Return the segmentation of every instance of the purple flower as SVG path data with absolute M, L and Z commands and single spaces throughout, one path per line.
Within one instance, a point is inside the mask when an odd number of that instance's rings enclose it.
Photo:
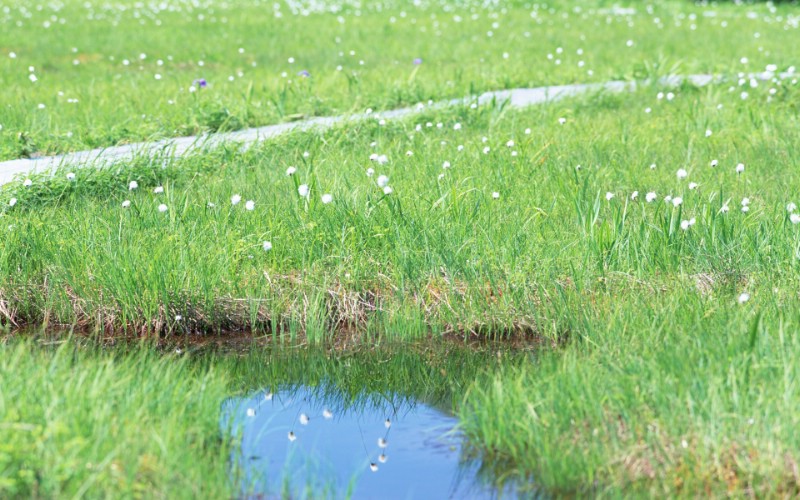
M 416 65 L 421 65 L 423 61 L 421 58 L 416 58 L 413 60 L 413 64 Z
M 201 78 L 193 81 L 193 84 L 194 86 L 202 88 L 207 86 L 207 82 L 205 79 Z
M 299 76 L 301 76 L 307 78 L 311 76 L 309 72 L 310 71 L 304 70 L 301 71 L 296 74 Z

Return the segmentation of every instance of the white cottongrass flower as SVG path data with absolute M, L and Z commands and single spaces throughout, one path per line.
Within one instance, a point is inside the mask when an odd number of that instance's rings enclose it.
M 393 191 L 393 189 L 389 186 L 385 186 L 383 189 L 383 193 L 386 195 L 390 195 Z
M 371 177 L 373 176 L 375 172 L 373 168 L 368 168 L 366 171 L 366 175 L 369 177 Z
M 215 203 L 211 202 L 208 202 L 207 205 L 208 208 L 214 208 L 216 206 Z
M 566 118 L 562 117 L 558 119 L 559 124 L 564 125 L 566 122 L 567 121 Z
M 796 224 L 800 223 L 800 214 L 794 213 L 792 213 L 789 218 L 792 224 Z
M 272 243 L 269 241 L 265 241 L 262 243 L 262 247 L 264 251 L 270 251 L 272 248 Z
M 749 211 L 750 207 L 747 205 L 745 205 L 741 207 L 741 211 L 744 213 L 750 212 Z
M 742 207 L 743 206 L 747 206 L 750 204 L 750 200 L 748 197 L 744 197 L 741 202 Z
M 67 180 L 72 181 L 74 181 L 76 177 L 76 176 L 74 173 L 70 172 L 66 174 L 66 176 Z
M 639 194 L 638 191 L 634 191 L 631 195 L 630 197 L 633 201 L 637 200 Z
M 458 145 L 457 147 L 457 151 L 463 151 L 464 147 L 463 145 Z
M 386 164 L 388 161 L 388 159 L 386 155 L 385 154 L 377 157 L 377 163 L 381 165 Z
M 524 132 L 526 135 L 530 135 L 531 134 L 531 130 L 530 128 L 526 128 Z
M 135 181 L 130 181 L 130 182 L 128 187 L 131 191 L 136 189 L 140 186 L 138 186 L 138 182 L 134 180 Z
M 745 169 L 745 165 L 743 163 L 739 163 L 736 167 L 736 173 L 739 174 L 743 173 Z
M 292 166 L 291 166 L 287 168 L 286 173 L 287 176 L 291 176 L 295 174 L 297 170 L 296 167 Z
M 677 197 L 677 196 L 671 200 L 674 207 L 677 207 L 681 205 L 683 201 L 681 197 Z
M 495 199 L 499 199 L 500 197 L 500 193 L 498 192 L 493 192 L 492 194 L 492 198 Z
M 181 319 L 183 319 L 181 315 L 176 315 L 175 317 L 175 321 L 178 322 L 183 320 Z
M 488 146 L 484 148 L 483 151 L 484 154 L 488 154 L 490 151 L 491 150 Z
M 510 148 L 514 146 L 515 144 L 513 140 L 509 140 L 506 144 L 506 146 Z
M 791 203 L 787 204 L 786 209 L 789 212 L 793 212 L 797 209 L 797 205 L 793 202 L 789 202 Z
M 122 207 L 125 208 L 126 208 L 130 207 L 131 203 L 130 200 L 124 200 L 122 203 Z
M 645 198 L 648 203 L 650 203 L 656 200 L 657 198 L 657 194 L 654 192 L 648 192 Z
M 710 163 L 710 165 L 713 169 L 714 168 L 718 166 L 718 161 L 717 159 L 713 159 Z
M 728 213 L 729 211 L 729 205 L 726 203 L 722 205 L 722 206 L 720 209 L 720 213 Z
M 255 202 L 252 200 L 248 200 L 245 205 L 246 210 L 251 211 L 253 211 L 255 207 Z
M 12 207 L 16 205 L 17 203 L 17 198 L 11 198 L 9 201 L 9 206 Z
M 409 150 L 406 152 L 406 156 L 409 157 L 410 157 L 414 155 L 413 151 Z
M 705 137 L 710 137 L 712 134 L 713 133 L 712 130 L 708 129 L 707 129 L 705 133 Z
M 695 218 L 691 218 L 688 220 L 683 220 L 680 225 L 682 230 L 687 230 L 696 223 L 696 219 Z
M 749 300 L 750 298 L 750 294 L 746 292 L 744 292 L 739 295 L 738 299 L 737 299 L 739 304 L 743 304 Z
M 460 123 L 455 123 L 453 127 L 454 130 L 461 130 L 462 126 Z
M 682 168 L 678 170 L 676 174 L 678 179 L 683 179 L 687 177 L 688 176 L 688 172 L 684 169 Z
M 306 184 L 301 184 L 298 188 L 298 194 L 302 197 L 308 197 L 310 192 L 310 187 Z
M 663 199 L 665 203 L 668 203 L 672 201 L 672 196 L 670 195 L 668 195 L 663 198 Z
M 607 192 L 605 195 L 606 200 L 609 201 L 613 199 L 615 195 L 611 192 Z
M 241 196 L 238 194 L 236 194 L 231 197 L 231 204 L 235 206 L 236 205 L 241 202 Z
M 154 188 L 153 193 L 156 194 L 160 194 L 164 192 L 164 190 L 163 186 L 158 186 Z
M 332 202 L 333 200 L 333 198 L 331 194 L 326 193 L 322 195 L 321 200 L 323 204 L 328 204 Z
M 389 177 L 385 175 L 380 175 L 377 179 L 377 186 L 383 188 L 387 186 L 389 182 Z
M 690 182 L 688 186 L 690 190 L 695 190 L 699 185 L 698 183 L 694 182 Z
M 650 170 L 655 170 L 657 166 L 655 163 L 653 163 L 649 166 Z
M 165 212 L 168 210 L 168 206 L 165 204 L 160 204 L 158 207 L 159 212 Z

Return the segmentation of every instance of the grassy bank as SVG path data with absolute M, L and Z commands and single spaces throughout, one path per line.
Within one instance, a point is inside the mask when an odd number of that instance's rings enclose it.
M 386 109 L 489 90 L 664 75 L 670 73 L 762 71 L 771 63 L 784 70 L 794 63 L 797 24 L 791 6 L 751 5 L 746 7 L 724 4 L 703 7 L 681 1 L 619 7 L 601 1 L 559 2 L 549 5 L 520 2 L 367 2 L 360 6 L 338 1 L 263 4 L 259 1 L 142 3 L 126 0 L 107 2 L 72 0 L 34 8 L 23 0 L 0 1 L 0 134 L 0 160 L 218 130 L 228 130 L 313 116 Z
M 795 164 L 797 86 L 786 81 L 775 95 L 760 87 L 746 101 L 726 87 L 676 89 L 675 100 L 657 99 L 657 88 L 634 95 L 603 96 L 522 111 L 488 107 L 445 110 L 413 122 L 362 122 L 328 131 L 291 135 L 241 154 L 233 148 L 164 165 L 160 161 L 99 171 L 87 169 L 58 173 L 53 180 L 38 178 L 5 186 L 2 191 L 3 239 L 0 243 L 0 318 L 9 329 L 27 324 L 74 325 L 86 329 L 161 334 L 251 329 L 312 338 L 382 333 L 407 338 L 434 333 L 518 334 L 558 343 L 580 326 L 577 309 L 613 293 L 628 299 L 634 290 L 692 289 L 729 302 L 746 292 L 756 297 L 776 286 L 788 302 L 796 300 L 790 286 L 796 275 L 800 230 L 786 206 L 797 200 L 800 183 Z

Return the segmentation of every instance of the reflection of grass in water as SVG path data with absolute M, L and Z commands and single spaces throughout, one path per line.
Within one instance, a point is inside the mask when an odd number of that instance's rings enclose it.
M 324 409 L 330 409 L 336 418 L 368 411 L 383 413 L 393 420 L 398 419 L 417 404 L 424 403 L 451 415 L 462 398 L 466 386 L 485 370 L 499 365 L 497 352 L 483 352 L 452 345 L 435 347 L 428 343 L 418 343 L 339 353 L 335 356 L 321 349 L 287 350 L 283 349 L 249 353 L 233 366 L 234 375 L 241 392 L 249 394 L 254 386 L 259 388 L 259 395 L 268 391 L 285 402 L 298 398 L 306 399 L 302 404 L 285 406 L 290 412 L 311 414 L 312 420 L 320 418 Z M 380 466 L 378 459 L 380 452 L 369 453 L 377 445 L 368 439 L 364 444 L 366 457 L 363 470 L 351 478 L 348 488 L 351 494 L 360 474 L 369 473 L 368 464 L 373 462 Z M 466 456 L 462 457 L 465 464 L 463 480 L 472 480 L 475 456 Z M 335 487 L 330 484 L 315 484 L 312 497 L 324 496 L 324 489 Z M 525 360 L 524 354 L 511 354 L 505 363 L 516 365 Z M 491 474 L 486 472 L 478 476 L 482 485 L 493 484 Z M 388 440 L 389 427 L 383 437 Z M 340 492 L 331 496 L 340 498 Z M 484 466 L 479 471 L 489 471 Z

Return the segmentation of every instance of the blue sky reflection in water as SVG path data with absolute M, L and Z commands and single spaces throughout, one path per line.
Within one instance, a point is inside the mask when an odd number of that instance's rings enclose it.
M 234 417 L 232 428 L 242 436 L 242 446 L 237 458 L 243 462 L 243 496 L 287 496 L 293 498 L 417 498 L 494 498 L 515 496 L 510 488 L 500 491 L 480 478 L 480 462 L 465 460 L 461 436 L 455 429 L 458 420 L 446 411 L 393 396 L 389 398 L 370 397 L 345 405 L 333 395 L 327 398 L 323 392 L 302 387 L 273 394 L 262 392 L 250 398 L 231 399 L 225 404 L 223 426 L 228 428 L 228 417 Z

